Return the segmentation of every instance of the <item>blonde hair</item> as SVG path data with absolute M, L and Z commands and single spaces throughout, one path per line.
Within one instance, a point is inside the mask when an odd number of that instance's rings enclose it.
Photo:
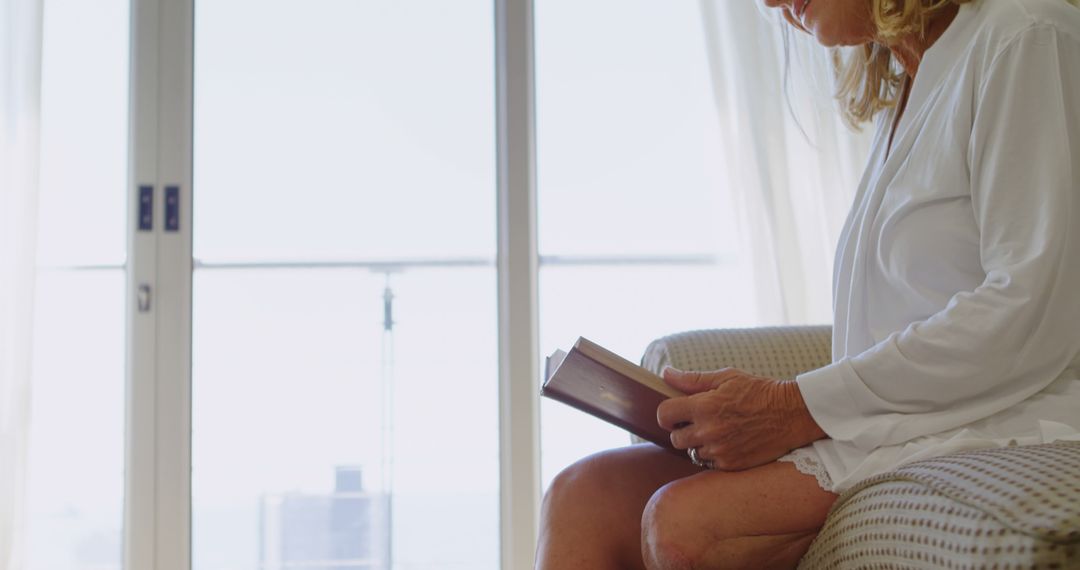
M 832 59 L 837 82 L 836 96 L 839 101 L 844 120 L 850 126 L 856 129 L 862 124 L 870 121 L 879 111 L 896 106 L 905 73 L 886 46 L 881 43 L 875 42 L 863 46 L 841 50 L 833 50 Z M 868 0 L 872 15 L 880 40 L 887 42 L 913 34 L 924 35 L 933 16 L 953 5 L 967 4 L 975 0 Z M 1073 6 L 1080 7 L 1080 0 L 1063 0 Z
M 862 46 L 843 50 L 838 49 L 831 52 L 837 83 L 836 97 L 839 101 L 844 120 L 854 128 L 872 119 L 879 111 L 895 106 L 905 74 L 887 46 L 876 41 Z M 968 3 L 973 0 L 868 0 L 878 36 L 884 43 L 914 34 L 924 35 L 933 16 L 951 6 Z

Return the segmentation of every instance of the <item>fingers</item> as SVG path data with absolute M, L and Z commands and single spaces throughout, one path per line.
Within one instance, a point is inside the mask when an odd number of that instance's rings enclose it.
M 704 439 L 695 423 L 688 426 L 671 431 L 670 438 L 673 446 L 677 449 L 687 449 L 704 446 Z
M 657 420 L 659 425 L 664 429 L 672 432 L 686 424 L 690 423 L 692 419 L 693 404 L 688 397 L 681 397 L 679 398 L 672 398 L 661 402 L 657 409 Z
M 687 394 L 695 394 L 711 390 L 716 388 L 729 379 L 746 374 L 739 370 L 732 368 L 725 368 L 720 370 L 704 372 L 700 371 L 683 371 L 668 366 L 662 372 L 662 376 L 667 384 Z
M 668 431 L 674 431 L 684 424 L 693 422 L 697 408 L 696 404 L 704 398 L 703 393 L 713 390 L 730 380 L 747 374 L 737 369 L 729 368 L 709 372 L 691 371 L 681 371 L 667 366 L 662 372 L 665 382 L 689 395 L 685 397 L 671 398 L 661 403 L 657 409 L 657 418 L 659 425 Z
M 683 371 L 669 367 L 662 370 L 662 377 L 667 384 L 687 394 L 692 394 L 711 389 L 701 381 L 702 377 L 702 373 L 698 371 Z

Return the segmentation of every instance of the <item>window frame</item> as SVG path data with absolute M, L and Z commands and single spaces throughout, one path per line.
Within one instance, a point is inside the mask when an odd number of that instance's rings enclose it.
M 127 235 L 128 250 L 126 300 L 127 322 L 126 369 L 125 482 L 123 567 L 162 570 L 185 570 L 191 567 L 191 402 L 192 210 L 193 0 L 131 0 L 130 118 Z M 152 188 L 152 229 L 140 231 L 138 221 L 140 187 Z M 178 194 L 179 230 L 165 229 L 166 187 L 176 187 Z
M 500 497 L 501 559 L 503 568 L 528 568 L 533 564 L 539 523 L 540 480 L 539 371 L 539 348 L 538 303 L 539 271 L 536 168 L 534 0 L 495 0 L 496 27 L 497 143 L 497 212 L 498 246 L 497 251 L 500 414 Z
M 130 122 L 127 201 L 125 445 L 123 568 L 186 570 L 192 566 L 191 433 L 193 246 L 192 235 L 193 187 L 194 0 L 131 0 Z M 536 234 L 535 127 L 533 0 L 495 0 L 497 199 L 497 244 L 500 434 L 500 558 L 503 569 L 532 565 L 538 526 L 540 491 L 537 294 L 539 265 Z M 154 225 L 150 231 L 138 229 L 140 188 L 152 187 Z M 165 228 L 166 187 L 179 191 L 179 230 Z

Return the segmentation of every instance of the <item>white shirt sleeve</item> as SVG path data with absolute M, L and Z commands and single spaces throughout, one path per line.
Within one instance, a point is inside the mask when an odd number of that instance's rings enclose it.
M 1050 25 L 1035 25 L 1014 37 L 988 67 L 979 89 L 968 154 L 973 208 L 980 235 L 980 258 L 987 278 L 976 290 L 958 292 L 940 312 L 894 333 L 862 353 L 799 376 L 796 380 L 813 417 L 832 439 L 851 442 L 864 451 L 947 430 L 984 418 L 1027 399 L 1053 382 L 1080 353 L 1080 40 Z

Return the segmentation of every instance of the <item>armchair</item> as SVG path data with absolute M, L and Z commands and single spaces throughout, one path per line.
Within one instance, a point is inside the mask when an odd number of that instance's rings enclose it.
M 821 531 L 800 564 L 799 569 L 850 568 L 971 568 L 1080 569 L 1080 441 L 989 449 L 954 454 L 905 464 L 894 470 L 863 481 L 839 496 Z M 785 379 L 828 364 L 831 359 L 831 327 L 825 326 L 692 331 L 658 339 L 649 345 L 642 360 L 643 366 L 658 373 L 665 365 L 687 370 L 712 370 L 732 366 L 756 375 Z

